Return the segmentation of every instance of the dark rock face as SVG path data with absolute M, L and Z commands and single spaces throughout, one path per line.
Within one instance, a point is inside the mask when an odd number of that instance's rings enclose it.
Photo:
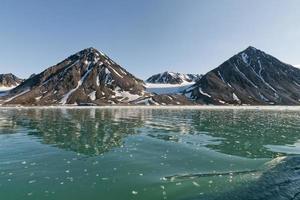
M 198 81 L 201 77 L 203 75 L 195 74 L 185 74 L 170 72 L 164 72 L 162 73 L 153 75 L 146 80 L 146 82 L 151 83 L 176 84 L 180 84 L 184 82 L 194 82 Z
M 13 87 L 19 85 L 23 80 L 10 73 L 8 74 L 0 74 L 0 87 Z
M 248 47 L 247 49 L 230 58 L 218 67 L 204 75 L 195 85 L 185 91 L 185 95 L 199 102 L 209 104 L 240 104 L 263 105 L 275 104 L 276 105 L 296 105 L 300 104 L 300 69 L 294 67 L 280 61 L 274 57 L 252 47 Z
M 47 69 L 39 74 L 32 76 L 10 92 L 4 104 L 38 105 L 62 105 L 66 104 L 85 105 L 119 104 L 127 104 L 131 101 L 144 96 L 144 82 L 141 80 L 135 77 L 107 56 L 93 48 L 87 48 L 73 55 L 59 63 Z

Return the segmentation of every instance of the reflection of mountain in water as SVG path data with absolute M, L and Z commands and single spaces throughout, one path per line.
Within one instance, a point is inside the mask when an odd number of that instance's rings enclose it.
M 16 123 L 16 116 L 14 116 L 8 117 L 8 113 L 10 112 L 1 111 L 0 120 L 0 134 L 11 134 L 16 133 L 18 127 Z
M 129 135 L 140 133 L 161 140 L 205 147 L 225 154 L 253 158 L 273 157 L 277 154 L 268 149 L 265 145 L 292 145 L 300 139 L 300 119 L 297 112 L 247 111 L 228 110 L 226 111 L 214 111 L 170 110 L 164 109 L 160 110 L 127 108 L 129 109 L 25 109 L 1 110 L 0 114 L 1 118 L 0 133 L 10 133 L 18 128 L 26 128 L 30 134 L 35 135 L 41 138 L 43 143 L 50 144 L 62 148 L 89 155 L 97 155 L 107 151 L 114 147 L 120 147 L 124 143 L 123 139 Z
M 15 120 L 17 124 L 28 129 L 29 130 L 29 134 L 37 136 L 41 138 L 43 143 L 51 144 L 57 147 L 89 155 L 98 155 L 104 152 L 108 151 L 112 148 L 121 146 L 123 142 L 123 138 L 129 135 L 138 133 L 137 132 L 136 128 L 142 125 L 141 117 L 140 113 L 118 110 L 108 110 L 86 109 L 75 110 L 67 109 L 25 109 L 27 110 L 18 111 L 11 116 L 11 119 Z
M 300 139 L 300 120 L 297 112 L 286 112 L 272 111 L 268 112 L 260 111 L 229 111 L 221 113 L 214 112 L 208 113 L 199 113 L 198 117 L 200 121 L 194 118 L 194 122 L 196 130 L 201 130 L 214 137 L 219 137 L 224 138 L 219 145 L 209 145 L 208 147 L 226 154 L 236 155 L 246 157 L 267 157 L 276 156 L 274 152 L 269 151 L 265 146 L 269 144 L 276 145 L 293 145 L 296 141 Z
M 160 139 L 171 141 L 181 141 L 190 144 L 204 146 L 209 148 L 226 154 L 252 158 L 275 157 L 278 153 L 271 152 L 265 145 L 292 145 L 300 139 L 300 119 L 297 112 L 263 111 L 240 111 L 236 110 L 216 111 L 211 111 L 207 110 L 205 111 L 157 111 L 153 112 L 152 121 L 145 125 L 150 128 L 148 131 L 151 136 Z M 211 136 L 204 140 L 199 140 L 204 136 Z

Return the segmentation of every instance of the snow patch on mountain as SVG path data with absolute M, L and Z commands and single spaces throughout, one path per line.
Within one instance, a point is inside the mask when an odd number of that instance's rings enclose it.
M 245 64 L 249 65 L 248 56 L 244 51 L 242 54 L 241 52 L 241 55 L 242 59 Z
M 92 101 L 96 100 L 96 91 L 91 92 L 89 95 L 88 95 Z
M 136 102 L 135 104 L 140 105 L 148 105 L 146 106 L 153 105 L 161 105 L 155 101 L 154 101 L 152 97 L 148 97 L 150 98 L 143 99 Z
M 249 82 L 250 84 L 256 88 L 258 88 L 258 86 L 254 84 L 251 80 L 248 79 L 246 75 L 242 72 L 241 72 L 239 68 L 234 64 L 236 70 L 241 74 L 243 78 Z
M 83 76 L 78 82 L 77 86 L 73 89 L 69 91 L 69 92 L 64 95 L 60 102 L 60 103 L 64 105 L 65 103 L 66 105 L 67 101 L 71 94 L 75 92 L 82 84 L 93 68 L 89 68 L 85 74 Z M 88 65 L 91 63 L 85 63 Z
M 140 95 L 136 94 L 132 94 L 128 91 L 124 91 L 120 88 L 118 87 L 117 86 L 115 90 L 114 90 L 116 98 L 117 97 L 122 97 L 122 101 L 127 102 L 133 101 L 137 99 L 143 97 Z
M 0 92 L 6 92 L 10 90 L 11 90 L 17 86 L 16 84 L 16 86 L 8 87 L 0 87 Z
M 208 97 L 211 98 L 211 95 L 210 95 L 202 90 L 200 86 L 199 88 L 199 92 L 203 95 Z
M 233 100 L 237 102 L 241 102 L 237 95 L 234 93 L 233 94 Z
M 30 89 L 27 89 L 22 92 L 4 101 L 5 102 L 7 102 L 11 101 L 16 98 L 23 95 L 24 94 L 30 91 Z
M 296 65 L 292 65 L 295 67 L 300 68 L 300 64 L 294 64 Z
M 195 84 L 195 82 L 184 82 L 180 84 L 163 84 L 147 83 L 145 84 L 146 90 L 146 91 L 150 93 L 161 94 L 176 94 L 181 93 L 185 90 L 191 86 Z

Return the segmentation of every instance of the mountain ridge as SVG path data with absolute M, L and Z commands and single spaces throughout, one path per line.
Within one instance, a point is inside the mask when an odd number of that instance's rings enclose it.
M 10 91 L 3 101 L 4 105 L 92 105 L 107 105 L 118 104 L 127 105 L 132 103 L 139 104 L 143 103 L 137 99 L 143 99 L 152 98 L 154 95 L 145 92 L 145 83 L 127 71 L 102 52 L 92 47 L 80 51 L 72 55 L 60 62 L 46 69 L 40 73 L 32 76 Z M 163 96 L 159 97 L 158 96 L 153 99 L 160 100 L 166 104 L 175 104 L 189 101 L 175 96 L 167 101 Z M 149 103 L 158 104 L 162 103 L 154 100 Z
M 146 88 L 147 84 L 124 69 L 105 54 L 92 47 L 84 49 L 72 55 L 38 74 L 34 74 L 14 88 L 8 92 L 0 95 L 0 103 L 4 105 L 40 105 L 44 106 L 51 105 L 111 105 L 115 104 L 122 105 L 183 105 L 206 104 L 225 105 L 229 104 L 238 105 L 300 105 L 300 69 L 285 63 L 274 57 L 256 48 L 249 46 L 248 48 L 234 55 L 217 67 L 202 76 L 189 74 L 190 76 L 178 73 L 166 72 L 154 75 L 149 78 L 154 84 L 159 83 L 173 85 L 187 83 L 181 92 L 174 92 L 176 88 L 168 88 L 167 92 L 155 92 Z M 197 79 L 194 84 L 193 78 Z
M 183 93 L 191 98 L 201 103 L 212 104 L 231 104 L 272 105 L 298 105 L 300 97 L 300 69 L 294 67 L 281 61 L 274 57 L 262 51 L 251 46 L 228 59 L 219 66 L 205 74 L 197 83 Z

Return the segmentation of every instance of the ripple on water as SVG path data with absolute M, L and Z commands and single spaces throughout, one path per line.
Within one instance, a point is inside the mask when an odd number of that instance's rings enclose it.
M 259 179 L 265 169 L 265 163 L 275 157 L 299 153 L 300 125 L 300 120 L 296 111 L 276 111 L 210 110 L 203 110 L 107 109 L 17 109 L 0 110 L 0 196 L 7 199 L 50 199 L 95 199 L 103 198 L 108 199 L 182 199 L 196 196 L 203 199 L 207 199 L 221 193 L 235 190 Z

